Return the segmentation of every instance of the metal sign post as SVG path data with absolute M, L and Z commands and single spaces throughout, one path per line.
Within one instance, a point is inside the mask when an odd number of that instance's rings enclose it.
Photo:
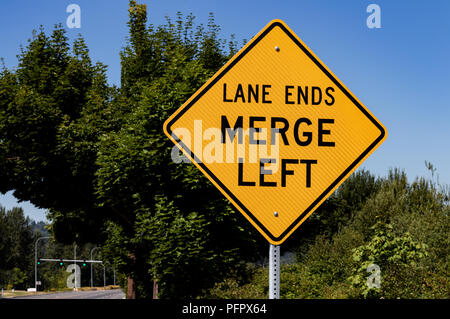
M 279 299 L 280 297 L 280 245 L 274 245 L 270 244 L 269 255 L 269 299 Z

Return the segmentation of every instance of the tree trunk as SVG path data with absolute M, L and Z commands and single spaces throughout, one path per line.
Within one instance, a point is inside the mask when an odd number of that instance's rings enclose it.
M 127 287 L 127 299 L 136 299 L 136 283 L 133 277 L 133 272 L 132 274 L 128 274 Z M 134 252 L 128 252 L 128 257 L 133 264 L 135 268 L 135 263 L 136 257 Z
M 157 280 L 154 280 L 153 283 L 153 299 L 158 299 L 158 284 Z
M 128 277 L 127 286 L 127 299 L 136 299 L 136 289 L 134 279 L 130 277 Z

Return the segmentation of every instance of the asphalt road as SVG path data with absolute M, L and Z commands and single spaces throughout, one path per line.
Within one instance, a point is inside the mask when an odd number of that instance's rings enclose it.
M 73 292 L 75 291 L 53 293 L 16 297 L 13 299 L 124 299 L 125 295 L 121 289 L 114 289 L 110 290 L 103 290 L 85 291 L 81 291 Z

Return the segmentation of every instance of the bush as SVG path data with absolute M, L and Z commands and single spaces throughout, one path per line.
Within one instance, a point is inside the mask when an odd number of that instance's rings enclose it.
M 335 202 L 326 204 L 327 209 L 338 209 L 330 219 L 322 215 L 311 222 L 322 230 L 317 232 L 309 230 L 297 234 L 297 239 L 303 237 L 301 242 L 303 246 L 297 248 L 297 260 L 294 265 L 281 265 L 281 283 L 280 292 L 281 298 L 316 298 L 337 299 L 352 298 L 383 298 L 387 299 L 406 298 L 410 299 L 429 298 L 450 298 L 449 266 L 450 250 L 450 242 L 449 197 L 444 188 L 436 186 L 433 182 L 420 178 L 409 184 L 404 172 L 394 170 L 389 172 L 388 177 L 374 182 L 369 178 L 364 178 L 373 185 L 366 189 L 367 198 L 356 196 L 363 181 L 357 180 L 332 197 Z M 268 268 L 249 267 L 250 275 L 243 280 L 232 277 L 217 285 L 210 292 L 213 298 L 267 298 L 268 290 Z M 380 288 L 369 288 L 367 281 L 376 275 L 367 271 L 370 264 L 377 264 L 380 268 Z M 338 204 L 335 199 L 342 195 L 338 202 L 349 196 L 356 199 L 357 204 L 352 211 L 349 205 L 345 205 L 347 212 L 343 215 L 342 205 Z M 340 221 L 335 229 L 324 227 L 326 221 L 336 220 L 337 215 Z
M 215 299 L 264 299 L 268 297 L 268 268 L 253 266 L 255 265 L 248 264 L 245 273 L 235 274 L 221 282 L 216 284 L 213 288 L 207 291 L 203 297 Z
M 403 274 L 410 269 L 410 266 L 414 266 L 428 255 L 426 251 L 426 245 L 413 241 L 410 234 L 406 233 L 400 237 L 394 235 L 392 225 L 380 222 L 371 228 L 376 232 L 368 244 L 360 246 L 353 250 L 353 259 L 355 263 L 353 270 L 354 275 L 349 278 L 352 284 L 360 290 L 360 295 L 365 298 L 372 297 L 390 296 L 397 295 L 394 290 L 385 289 L 397 282 L 402 282 L 403 288 L 416 285 L 416 281 L 405 282 L 403 277 L 397 274 Z M 371 265 L 375 265 L 378 269 L 383 270 L 378 275 L 389 269 L 390 275 L 383 276 L 383 288 L 379 285 L 375 288 L 370 286 L 367 282 L 368 273 Z M 391 281 L 391 285 L 385 285 L 384 283 Z M 409 289 L 402 289 L 406 292 Z

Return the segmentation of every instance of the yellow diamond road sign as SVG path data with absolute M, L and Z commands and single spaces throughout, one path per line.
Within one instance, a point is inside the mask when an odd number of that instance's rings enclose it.
M 387 138 L 387 130 L 371 113 L 290 29 L 282 20 L 274 20 L 267 25 L 165 122 L 164 132 L 183 152 L 258 230 L 272 244 L 279 245 L 312 214 L 317 207 Z

